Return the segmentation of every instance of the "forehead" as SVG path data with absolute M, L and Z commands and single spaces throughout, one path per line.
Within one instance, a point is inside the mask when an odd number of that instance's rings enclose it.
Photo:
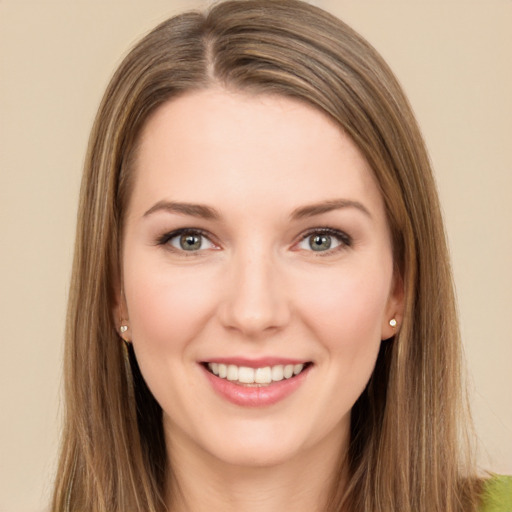
M 188 93 L 161 106 L 147 122 L 141 135 L 135 167 L 134 199 L 153 199 L 167 195 L 168 199 L 208 203 L 223 201 L 227 207 L 231 199 L 247 200 L 246 207 L 258 200 L 268 208 L 270 201 L 278 201 L 283 208 L 293 208 L 301 204 L 349 195 L 362 196 L 376 208 L 382 207 L 382 201 L 369 166 L 357 147 L 335 122 L 322 112 L 302 102 L 276 95 L 252 95 L 218 89 L 212 89 Z

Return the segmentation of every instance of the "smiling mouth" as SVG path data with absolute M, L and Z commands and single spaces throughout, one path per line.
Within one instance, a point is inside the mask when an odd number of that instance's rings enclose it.
M 215 376 L 241 386 L 257 387 L 268 386 L 275 382 L 292 379 L 300 374 L 313 364 L 310 362 L 299 364 L 278 365 L 255 368 L 230 364 L 215 363 L 203 363 L 206 369 Z

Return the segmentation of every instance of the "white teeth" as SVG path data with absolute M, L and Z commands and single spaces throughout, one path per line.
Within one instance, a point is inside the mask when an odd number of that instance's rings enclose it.
M 254 381 L 254 382 L 262 384 L 269 384 L 272 380 L 272 372 L 270 367 L 266 367 L 262 368 L 257 368 L 255 372 Z
M 234 365 L 228 365 L 227 370 L 227 380 L 233 381 L 237 381 L 238 379 L 238 367 Z
M 301 373 L 304 368 L 305 364 L 287 365 L 280 365 L 257 368 L 244 367 L 244 366 L 239 367 L 235 365 L 227 365 L 220 363 L 208 363 L 208 367 L 212 373 L 224 379 L 231 381 L 237 381 L 243 384 L 268 384 L 290 378 Z
M 245 367 L 239 367 L 238 370 L 238 378 L 239 382 L 244 383 L 254 383 L 255 379 L 255 371 L 253 368 Z
M 282 365 L 277 365 L 279 366 L 274 366 L 271 371 L 272 377 L 272 381 L 279 381 L 283 380 L 284 376 L 284 369 Z

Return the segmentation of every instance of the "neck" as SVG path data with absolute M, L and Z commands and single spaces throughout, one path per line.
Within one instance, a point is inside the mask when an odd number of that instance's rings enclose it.
M 345 478 L 339 464 L 340 454 L 345 452 L 348 436 L 346 432 L 333 432 L 341 452 L 332 452 L 333 439 L 325 440 L 293 457 L 289 460 L 260 466 L 244 465 L 234 465 L 221 460 L 206 452 L 196 445 L 192 445 L 186 435 L 177 435 L 173 430 L 173 438 L 167 440 L 170 463 L 170 468 L 167 486 L 167 498 L 168 510 L 172 512 L 209 512 L 213 510 L 221 510 L 225 512 L 261 512 L 281 512 L 286 509 L 296 512 L 324 512 L 333 486 L 345 485 Z

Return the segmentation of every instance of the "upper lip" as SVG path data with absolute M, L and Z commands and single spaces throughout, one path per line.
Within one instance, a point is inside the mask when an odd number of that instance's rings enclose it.
M 305 364 L 311 361 L 302 359 L 278 357 L 265 357 L 253 359 L 242 357 L 216 357 L 202 361 L 202 363 L 214 363 L 247 367 L 252 368 L 260 368 L 269 366 Z

